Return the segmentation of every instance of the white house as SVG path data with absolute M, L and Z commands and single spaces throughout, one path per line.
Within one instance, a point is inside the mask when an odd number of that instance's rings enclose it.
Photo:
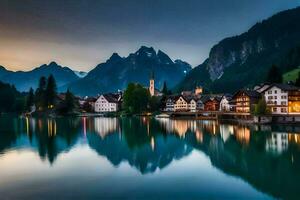
M 189 101 L 188 107 L 189 105 L 189 111 L 194 112 L 198 111 L 197 110 L 197 101 L 193 98 L 192 97 Z
M 231 104 L 232 96 L 231 94 L 226 94 L 222 96 L 220 103 L 219 109 L 220 111 L 224 111 L 227 112 L 232 110 L 233 109 L 233 105 Z
M 99 97 L 95 103 L 95 112 L 115 112 L 119 110 L 122 96 L 123 95 L 119 94 L 107 93 L 109 94 L 104 94 Z
M 175 97 L 174 111 L 188 111 L 189 109 L 189 102 L 181 95 L 179 96 L 176 98 Z
M 167 98 L 166 102 L 165 111 L 169 112 L 173 112 L 174 110 L 174 105 L 175 103 L 174 96 L 171 96 Z
M 289 85 L 285 84 L 273 84 L 263 91 L 264 95 L 264 96 L 267 106 L 270 110 L 272 114 L 300 114 L 300 89 L 294 86 Z

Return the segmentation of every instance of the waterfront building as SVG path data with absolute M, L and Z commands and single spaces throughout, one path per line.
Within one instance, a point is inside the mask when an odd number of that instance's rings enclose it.
M 253 108 L 255 104 L 257 104 L 259 100 L 261 97 L 260 93 L 254 90 L 240 90 L 234 94 L 232 98 L 235 107 L 235 111 L 241 113 L 249 113 L 251 112 L 251 108 Z
M 220 100 L 222 100 L 218 97 L 211 97 L 207 99 L 206 99 L 204 103 L 204 110 L 207 111 L 217 111 L 219 110 Z
M 178 95 L 180 96 L 176 96 L 175 98 L 174 111 L 189 111 L 189 103 L 188 99 L 187 99 L 182 95 Z
M 197 110 L 199 111 L 204 110 L 204 104 L 202 100 L 202 98 L 198 98 L 197 101 Z
M 297 87 L 291 85 L 283 84 L 273 84 L 264 90 L 264 97 L 266 101 L 268 107 L 272 114 L 300 114 L 300 89 Z
M 232 102 L 232 99 L 233 95 L 229 94 L 224 94 L 221 99 L 219 109 L 220 111 L 227 112 L 232 111 L 234 106 Z
M 168 112 L 174 112 L 175 110 L 174 105 L 175 107 L 175 102 L 176 96 L 168 96 L 166 100 L 165 110 L 164 108 L 164 110 Z
M 106 94 L 100 95 L 100 96 L 95 103 L 95 112 L 117 112 L 120 108 L 122 97 L 121 93 L 108 93 Z
M 197 110 L 197 100 L 193 98 L 189 99 L 189 111 L 192 112 L 196 112 Z

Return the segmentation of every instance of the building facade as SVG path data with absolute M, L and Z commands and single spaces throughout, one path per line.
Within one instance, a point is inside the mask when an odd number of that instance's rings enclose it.
M 174 110 L 175 111 L 189 111 L 189 104 L 187 100 L 182 96 L 181 95 L 179 96 L 175 99 Z
M 250 90 L 240 90 L 234 94 L 232 99 L 234 103 L 235 108 L 235 112 L 244 113 L 250 113 L 255 104 L 257 104 L 259 100 L 261 97 L 260 93 L 256 92 L 258 91 Z
M 300 89 L 294 86 L 289 85 L 285 84 L 273 84 L 266 89 L 265 89 L 264 93 L 264 97 L 268 108 L 272 114 L 279 114 L 277 115 L 284 114 L 282 115 L 289 114 L 300 114 Z
M 121 102 L 121 98 L 122 98 L 121 94 L 117 94 L 107 93 L 109 94 L 104 94 L 99 97 L 95 103 L 95 112 L 99 112 L 103 113 L 108 112 L 116 112 L 119 110 Z
M 233 106 L 231 101 L 232 99 L 232 95 L 228 94 L 224 95 L 223 95 L 220 102 L 219 110 L 224 112 L 228 112 L 233 110 Z

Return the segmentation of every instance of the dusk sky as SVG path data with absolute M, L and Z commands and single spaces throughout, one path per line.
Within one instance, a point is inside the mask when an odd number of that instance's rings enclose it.
M 10 70 L 29 70 L 42 64 L 55 61 L 64 66 L 72 67 L 72 69 L 88 71 L 98 64 L 107 60 L 113 52 L 117 52 L 122 56 L 126 56 L 130 53 L 135 51 L 142 45 L 153 46 L 156 50 L 160 49 L 167 53 L 172 59 L 181 59 L 188 62 L 194 66 L 201 64 L 208 55 L 211 47 L 225 37 L 232 36 L 243 33 L 256 23 L 280 11 L 300 6 L 300 0 L 174 0 L 51 0 L 0 0 L 0 64 Z

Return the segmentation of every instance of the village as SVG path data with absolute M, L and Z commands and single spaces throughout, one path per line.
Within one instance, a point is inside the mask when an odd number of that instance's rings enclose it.
M 201 86 L 196 87 L 193 91 L 183 91 L 179 94 L 165 95 L 162 92 L 155 88 L 155 83 L 154 76 L 151 76 L 148 89 L 151 96 L 155 96 L 159 98 L 161 102 L 160 113 L 157 117 L 175 117 L 192 116 L 204 119 L 235 119 L 247 121 L 252 121 L 260 123 L 277 122 L 286 122 L 291 123 L 300 122 L 300 88 L 292 85 L 275 83 L 271 84 L 267 83 L 263 83 L 254 87 L 253 89 L 241 89 L 232 94 L 227 93 L 223 94 L 205 94 Z M 95 113 L 103 114 L 119 112 L 122 108 L 123 96 L 123 92 L 119 92 L 115 93 L 108 93 L 100 95 L 97 97 L 87 97 L 78 100 L 81 107 L 87 103 L 91 106 L 91 110 Z M 258 108 L 260 103 L 263 108 Z

